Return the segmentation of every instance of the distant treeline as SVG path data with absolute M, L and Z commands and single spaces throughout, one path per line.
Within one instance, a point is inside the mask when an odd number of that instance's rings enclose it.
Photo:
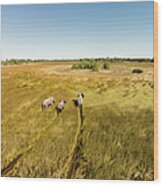
M 1 63 L 2 65 L 23 64 L 39 62 L 41 63 L 42 62 L 86 62 L 84 61 L 91 62 L 126 62 L 124 61 L 131 62 L 154 62 L 154 58 L 117 58 L 119 57 L 112 58 L 106 57 L 108 58 L 90 58 L 74 59 L 10 59 L 2 60 Z

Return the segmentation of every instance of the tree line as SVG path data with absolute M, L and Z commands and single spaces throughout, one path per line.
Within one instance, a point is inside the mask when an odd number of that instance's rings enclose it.
M 106 57 L 108 58 L 88 58 L 72 59 L 10 59 L 2 60 L 1 63 L 3 65 L 21 64 L 25 64 L 39 62 L 39 63 L 44 62 L 154 62 L 154 58 L 122 58 L 116 57 L 112 58 Z

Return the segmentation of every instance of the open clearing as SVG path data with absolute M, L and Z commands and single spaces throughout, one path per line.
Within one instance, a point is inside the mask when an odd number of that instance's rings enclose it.
M 153 138 L 154 126 L 153 97 L 153 63 L 145 62 L 118 62 L 110 63 L 110 69 L 97 72 L 91 72 L 88 70 L 71 70 L 72 62 L 57 62 L 55 63 L 38 63 L 34 64 L 3 66 L 2 69 L 2 170 L 2 176 L 33 177 L 74 178 L 113 179 L 122 179 L 153 180 L 154 172 L 154 142 Z M 54 106 L 48 108 L 44 111 L 41 110 L 41 102 L 50 96 L 54 96 L 56 100 L 65 99 L 67 102 L 65 109 L 61 115 L 57 117 Z M 78 92 L 85 92 L 85 99 L 83 108 L 84 118 L 81 131 L 79 123 L 78 111 L 74 106 L 72 100 L 75 99 Z M 131 70 L 135 68 L 139 68 L 143 69 L 143 73 L 139 74 L 133 74 Z

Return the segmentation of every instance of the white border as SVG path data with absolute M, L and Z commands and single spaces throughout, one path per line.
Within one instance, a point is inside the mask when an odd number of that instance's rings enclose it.
M 159 129 L 158 127 L 159 135 L 159 178 L 158 180 L 153 182 L 133 181 L 114 181 L 110 180 L 106 181 L 102 180 L 72 180 L 46 179 L 16 178 L 0 178 L 0 185 L 4 186 L 11 186 L 9 185 L 16 186 L 30 186 L 28 185 L 34 186 L 38 185 L 42 186 L 46 185 L 51 186 L 59 185 L 60 186 L 79 186 L 77 185 L 92 186 L 99 185 L 106 186 L 110 185 L 110 186 L 114 185 L 117 186 L 121 185 L 122 186 L 127 186 L 132 184 L 134 186 L 138 185 L 141 186 L 145 186 L 149 185 L 154 186 L 163 186 L 163 149 L 161 146 L 161 142 L 163 143 L 163 113 L 162 115 L 163 109 L 163 96 L 161 97 L 163 94 L 163 85 L 161 88 L 161 78 L 163 81 L 163 53 L 161 52 L 163 49 L 162 42 L 163 44 L 163 39 L 161 33 L 163 33 L 163 25 L 161 24 L 161 20 L 163 20 L 163 1 L 161 0 L 156 0 L 159 4 Z M 41 0 L 0 0 L 0 4 L 13 4 L 42 3 L 49 3 L 78 2 L 111 2 L 108 0 L 78 0 L 80 1 L 74 0 L 47 0 L 49 1 Z M 124 1 L 122 0 L 113 0 L 115 1 Z

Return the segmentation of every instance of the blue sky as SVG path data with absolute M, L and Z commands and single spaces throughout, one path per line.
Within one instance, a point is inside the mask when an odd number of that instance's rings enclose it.
M 2 59 L 9 58 L 29 58 L 36 59 L 34 58 L 61 59 L 65 58 L 104 57 L 153 57 L 153 1 L 147 2 L 137 2 L 91 3 L 63 4 L 17 5 L 2 5 L 1 12 L 2 15 L 1 20 Z

